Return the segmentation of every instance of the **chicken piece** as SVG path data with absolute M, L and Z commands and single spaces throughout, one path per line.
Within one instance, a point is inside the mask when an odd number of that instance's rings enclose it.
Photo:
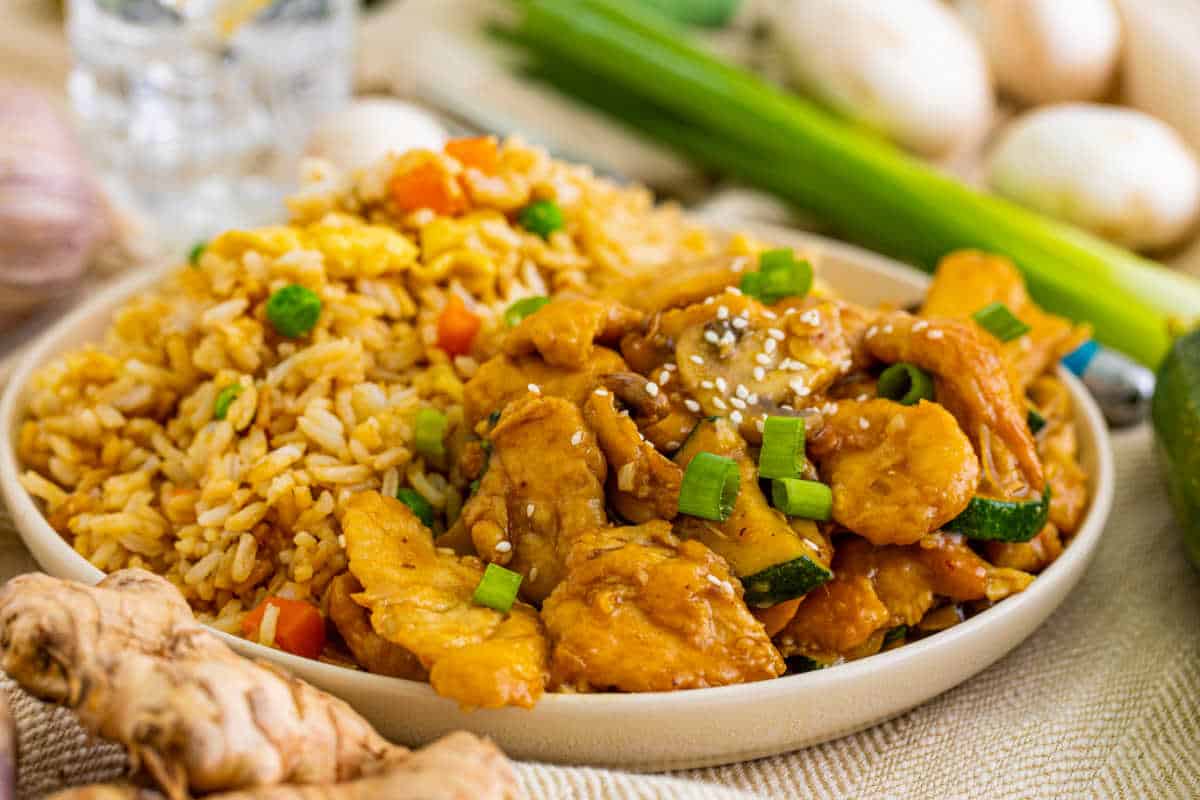
M 1023 500 L 1041 496 L 1045 482 L 1041 461 L 1027 423 L 1024 403 L 1014 389 L 998 350 L 998 342 L 972 322 L 942 319 L 919 319 L 903 312 L 894 312 L 880 318 L 866 333 L 866 346 L 875 357 L 888 363 L 911 362 L 935 375 L 938 401 L 955 416 L 975 446 L 983 469 L 981 480 L 983 493 L 1005 500 Z
M 312 786 L 283 785 L 262 787 L 243 791 L 208 795 L 208 800 L 380 800 L 512 800 L 523 797 L 513 767 L 493 743 L 462 731 L 449 735 L 404 758 L 399 758 L 380 774 L 349 782 Z M 53 795 L 49 800 L 161 800 L 162 796 L 156 792 L 128 784 L 108 784 L 73 788 Z
M 368 612 L 354 600 L 353 596 L 363 589 L 352 574 L 344 573 L 331 580 L 327 598 L 328 615 L 357 663 L 371 673 L 420 681 L 428 681 L 428 673 L 414 654 L 404 648 L 385 639 L 372 628 Z
M 1057 527 L 1049 521 L 1034 538 L 1027 542 L 987 542 L 984 549 L 988 560 L 996 566 L 1010 568 L 1029 573 L 1038 573 L 1059 557 L 1064 549 Z
M 910 544 L 947 523 L 963 511 L 977 490 L 980 468 L 974 450 L 954 418 L 939 405 L 925 401 L 907 407 L 881 398 L 867 401 L 840 401 L 825 417 L 824 425 L 810 438 L 809 449 L 833 491 L 833 520 L 876 544 Z
M 746 255 L 722 256 L 695 260 L 665 269 L 647 270 L 612 288 L 612 293 L 627 305 L 646 311 L 660 311 L 692 305 L 738 285 L 744 272 L 752 267 L 752 259 Z
M 1012 373 L 1018 392 L 1022 392 L 1037 376 L 1054 367 L 1058 360 L 1082 344 L 1088 337 L 1087 327 L 1073 324 L 1068 320 L 1042 311 L 1030 298 L 1021 275 L 1009 259 L 997 255 L 968 250 L 948 254 L 940 262 L 920 313 L 925 317 L 969 319 L 973 313 L 993 302 L 1001 302 L 1031 328 L 1027 334 L 1000 345 L 1001 352 Z
M 972 550 L 961 536 L 939 533 L 926 537 L 914 545 L 878 547 L 853 535 L 838 541 L 834 563 L 835 579 L 809 593 L 790 622 L 778 636 L 779 649 L 785 656 L 804 655 L 824 661 L 862 657 L 877 652 L 882 643 L 881 632 L 902 625 L 917 625 L 940 597 L 956 602 L 979 600 L 995 601 L 1025 589 L 1034 578 L 1022 571 L 990 565 Z
M 641 323 L 643 315 L 639 312 L 614 302 L 582 298 L 558 298 L 522 320 L 507 336 L 503 344 L 503 352 L 512 358 L 537 353 L 551 366 L 572 369 L 584 368 L 592 354 L 596 342 L 616 344 L 624 334 Z
M 461 520 L 483 560 L 498 563 L 524 575 L 520 596 L 535 604 L 545 598 L 562 577 L 566 556 L 574 537 L 607 523 L 604 489 L 606 463 L 592 431 L 585 425 L 578 407 L 560 398 L 527 395 L 507 405 L 490 435 L 492 454 L 477 491 L 464 505 Z
M 353 599 L 371 612 L 371 625 L 380 636 L 412 652 L 429 672 L 430 683 L 439 694 L 457 700 L 464 707 L 494 708 L 509 705 L 532 707 L 544 691 L 547 666 L 547 646 L 537 610 L 518 601 L 507 614 L 473 603 L 472 596 L 483 574 L 483 564 L 476 558 L 458 556 L 451 551 L 435 547 L 431 534 L 403 503 L 375 492 L 362 492 L 349 499 L 342 521 L 350 570 L 365 589 Z
M 472 429 L 494 412 L 502 411 L 512 400 L 530 393 L 530 387 L 535 385 L 543 396 L 559 397 L 580 406 L 588 395 L 601 384 L 601 377 L 612 373 L 627 372 L 628 368 L 619 354 L 607 348 L 597 347 L 581 369 L 570 370 L 548 365 L 539 356 L 524 356 L 516 358 L 500 355 L 484 363 L 464 387 L 464 407 L 466 422 Z
M 852 338 L 843 323 L 843 311 L 851 316 L 850 306 L 832 301 L 821 301 L 809 308 L 793 307 L 775 311 L 746 296 L 724 294 L 710 302 L 662 314 L 657 334 L 666 342 L 673 342 L 681 387 L 698 402 L 706 415 L 739 417 L 742 434 L 753 441 L 759 437 L 755 421 L 795 405 L 804 405 L 857 365 Z
M 1071 398 L 1065 384 L 1055 376 L 1045 375 L 1035 379 L 1029 388 L 1029 397 L 1047 422 L 1037 437 L 1038 447 L 1051 493 L 1049 518 L 1061 533 L 1071 535 L 1077 530 L 1087 508 L 1088 496 L 1087 474 L 1078 463 L 1078 444 Z
M 654 521 L 640 526 L 598 529 L 581 536 L 570 552 L 567 575 L 543 605 L 543 615 L 552 643 L 551 686 L 576 690 L 665 691 L 725 685 L 772 678 L 782 674 L 785 666 L 763 629 L 743 603 L 741 585 L 723 560 L 698 541 L 678 541 L 665 521 Z
M 611 392 L 603 395 L 593 393 L 584 404 L 584 417 L 595 434 L 611 469 L 609 476 L 609 499 L 622 518 L 635 523 L 647 522 L 656 518 L 671 521 L 677 514 L 682 470 L 659 452 L 644 438 L 631 418 L 618 412 Z

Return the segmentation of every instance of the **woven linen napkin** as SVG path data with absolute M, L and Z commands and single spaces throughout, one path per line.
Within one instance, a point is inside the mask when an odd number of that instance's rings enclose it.
M 998 800 L 1025 798 L 1200 798 L 1200 577 L 1185 560 L 1153 456 L 1151 431 L 1144 427 L 1113 435 L 1118 477 L 1113 511 L 1093 564 L 1065 603 L 1031 638 L 995 666 L 924 706 L 867 731 L 806 750 L 747 763 L 655 776 L 524 763 L 517 767 L 530 800 L 745 800 L 749 798 L 960 798 Z M 113 777 L 124 767 L 123 753 L 112 745 L 89 740 L 67 712 L 37 702 L 0 677 L 0 689 L 8 694 L 17 728 L 20 797 L 37 798 L 65 785 Z M 35 568 L 0 508 L 0 580 Z

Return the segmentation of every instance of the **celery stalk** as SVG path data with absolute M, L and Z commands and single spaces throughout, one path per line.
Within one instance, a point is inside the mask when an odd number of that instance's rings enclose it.
M 633 125 L 717 169 L 732 172 L 819 214 L 849 237 L 929 269 L 950 249 L 974 247 L 1007 254 L 1022 268 L 1034 297 L 1053 311 L 1094 324 L 1098 339 L 1148 364 L 1157 364 L 1169 345 L 1168 321 L 1191 323 L 1200 312 L 1200 284 L 1076 230 L 967 187 L 818 109 L 686 44 L 670 26 L 613 0 L 525 0 L 516 36 L 553 65 L 567 65 L 617 93 L 626 93 L 637 108 L 609 109 Z

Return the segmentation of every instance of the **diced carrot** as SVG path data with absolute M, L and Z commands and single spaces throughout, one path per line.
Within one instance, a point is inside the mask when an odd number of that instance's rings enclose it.
M 803 598 L 795 598 L 766 608 L 752 609 L 753 615 L 763 624 L 768 636 L 774 636 L 784 628 L 795 615 L 800 603 Z
M 482 137 L 459 138 L 448 141 L 444 148 L 445 153 L 455 158 L 465 167 L 473 167 L 486 174 L 493 174 L 497 171 L 499 164 L 499 152 L 496 137 L 484 136 Z
M 325 622 L 319 610 L 313 605 L 306 602 L 273 596 L 267 598 L 242 620 L 242 632 L 248 636 L 256 635 L 269 604 L 279 609 L 275 632 L 275 644 L 281 649 L 293 654 L 312 659 L 318 658 L 324 648 L 326 633 Z
M 439 215 L 454 215 L 467 210 L 468 204 L 466 196 L 458 182 L 440 166 L 432 162 L 424 162 L 413 168 L 394 176 L 390 184 L 390 192 L 395 203 L 402 211 L 413 211 L 427 207 Z
M 474 339 L 482 324 L 481 318 L 466 307 L 459 295 L 451 294 L 450 298 L 437 321 L 438 346 L 450 356 L 467 354 L 470 350 Z

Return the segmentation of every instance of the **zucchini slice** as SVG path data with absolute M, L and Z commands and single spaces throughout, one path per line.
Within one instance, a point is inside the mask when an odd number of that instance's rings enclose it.
M 1007 501 L 977 496 L 973 498 L 963 512 L 944 526 L 946 530 L 963 534 L 969 539 L 1008 542 L 1026 542 L 1034 538 L 1045 525 L 1049 514 L 1051 492 L 1048 485 L 1042 497 L 1031 501 Z
M 733 459 L 738 466 L 741 488 L 732 512 L 724 522 L 679 515 L 673 526 L 677 536 L 699 540 L 726 560 L 745 588 L 745 600 L 748 605 L 763 607 L 801 596 L 833 577 L 815 540 L 820 536 L 815 524 L 811 520 L 790 519 L 772 507 L 760 488 L 756 467 L 736 429 L 724 419 L 702 420 L 675 456 L 675 462 L 684 468 L 699 452 L 707 452 Z

